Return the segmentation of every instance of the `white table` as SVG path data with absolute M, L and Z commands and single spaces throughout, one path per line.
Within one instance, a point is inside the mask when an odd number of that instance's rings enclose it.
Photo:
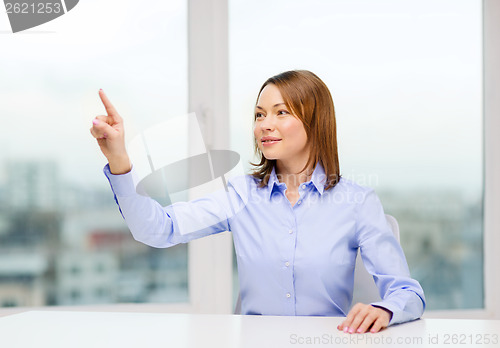
M 390 327 L 376 334 L 348 334 L 337 331 L 336 326 L 344 319 L 332 317 L 291 317 L 156 313 L 119 313 L 97 312 L 45 311 L 29 311 L 0 318 L 0 347 L 10 348 L 39 347 L 132 347 L 136 348 L 143 347 L 254 347 L 263 348 L 294 347 L 327 346 L 387 347 L 500 347 L 500 320 L 424 319 Z

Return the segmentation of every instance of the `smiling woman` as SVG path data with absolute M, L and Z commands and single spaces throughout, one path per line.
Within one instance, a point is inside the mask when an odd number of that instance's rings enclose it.
M 360 186 L 341 177 L 339 173 L 333 101 L 326 85 L 314 74 L 308 71 L 288 71 L 268 79 L 260 90 L 256 107 L 254 134 L 256 145 L 261 157 L 260 167 L 253 174 L 230 178 L 226 189 L 186 202 L 177 202 L 164 207 L 154 200 L 137 192 L 134 183 L 137 173 L 128 156 L 124 141 L 124 121 L 104 93 L 99 94 L 108 114 L 96 117 L 90 130 L 108 161 L 104 169 L 123 217 L 136 241 L 158 248 L 165 248 L 227 231 L 232 231 L 236 253 L 241 293 L 241 314 L 347 316 L 337 329 L 352 333 L 377 332 L 386 326 L 420 318 L 425 306 L 423 290 L 418 282 L 410 277 L 404 254 L 387 223 L 380 201 L 372 189 Z M 356 256 L 358 249 L 382 296 L 382 301 L 367 304 L 359 303 L 349 310 L 353 295 L 353 282 Z
M 424 287 L 429 310 L 450 310 L 449 315 L 455 317 L 455 310 L 480 310 L 486 308 L 483 241 L 487 240 L 483 210 L 483 192 L 492 192 L 483 186 L 484 151 L 483 112 L 483 41 L 482 0 L 392 0 L 376 1 L 354 0 L 311 1 L 306 8 L 301 0 L 252 1 L 230 0 L 231 123 L 232 147 L 241 153 L 245 163 L 259 163 L 261 159 L 253 153 L 254 135 L 249 131 L 253 121 L 249 113 L 255 106 L 254 93 L 267 77 L 279 71 L 300 67 L 316 72 L 334 93 L 340 168 L 344 177 L 376 189 L 387 213 L 396 217 L 401 228 L 401 240 L 412 274 Z M 494 12 L 485 8 L 485 13 L 496 18 Z M 255 168 L 247 164 L 247 171 Z M 235 299 L 239 290 L 235 287 Z
M 261 186 L 267 185 L 269 177 L 275 164 L 277 165 L 277 174 L 283 177 L 287 183 L 290 191 L 297 192 L 298 182 L 292 178 L 299 178 L 299 174 L 305 178 L 309 178 L 313 170 L 312 165 L 320 161 L 325 170 L 328 181 L 327 188 L 333 187 L 340 178 L 340 174 L 336 135 L 336 126 L 334 106 L 330 92 L 322 80 L 309 71 L 288 71 L 268 79 L 261 88 L 257 102 L 254 129 L 254 142 L 255 152 L 260 158 L 260 164 L 255 164 L 258 168 L 254 170 L 254 176 L 262 180 Z M 262 140 L 274 136 L 282 140 L 278 143 L 267 143 Z
M 261 91 L 256 109 L 254 133 L 258 150 L 260 150 L 266 160 L 278 161 L 277 165 L 277 174 L 281 181 L 287 183 L 288 190 L 286 194 L 293 206 L 298 199 L 298 190 L 299 182 L 292 179 L 299 178 L 303 178 L 303 182 L 309 179 L 312 173 L 312 168 L 306 168 L 310 153 L 307 139 L 307 135 L 301 120 L 294 115 L 289 113 L 278 88 L 273 84 L 268 84 Z M 266 172 L 264 176 L 267 180 L 262 180 L 261 186 L 266 185 L 270 172 Z M 303 169 L 298 167 L 303 167 L 303 163 L 307 163 Z M 259 173 L 255 176 L 259 178 Z

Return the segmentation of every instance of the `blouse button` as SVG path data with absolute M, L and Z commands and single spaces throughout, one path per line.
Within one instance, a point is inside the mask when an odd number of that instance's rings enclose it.
M 287 298 L 290 298 L 291 296 L 290 292 L 289 294 L 288 292 L 286 295 Z
M 301 200 L 300 199 L 297 203 L 300 205 L 301 204 Z
M 302 185 L 302 188 L 305 189 L 306 187 L 306 185 Z
M 287 267 L 291 264 L 288 262 L 289 261 L 285 262 L 285 266 Z
M 289 234 L 292 234 L 293 232 L 293 230 L 291 228 L 289 231 Z

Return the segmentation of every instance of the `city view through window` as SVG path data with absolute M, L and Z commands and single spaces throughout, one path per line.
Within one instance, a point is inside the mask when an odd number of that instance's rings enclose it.
M 151 1 L 148 6 L 130 1 L 107 1 L 89 0 L 81 3 L 65 16 L 25 32 L 10 34 L 1 33 L 0 110 L 2 121 L 0 138 L 0 307 L 58 305 L 78 305 L 129 302 L 188 302 L 187 245 L 180 245 L 167 250 L 148 247 L 134 240 L 121 216 L 102 168 L 106 162 L 89 130 L 93 117 L 106 113 L 98 96 L 98 89 L 104 89 L 125 120 L 127 141 L 132 139 L 137 133 L 169 118 L 187 114 L 187 1 Z M 0 31 L 9 29 L 6 15 L 0 14 Z
M 428 310 L 483 308 L 483 153 L 481 0 L 397 1 L 310 1 L 306 7 L 303 1 L 248 2 L 232 0 L 230 4 L 231 124 L 232 146 L 241 153 L 248 170 L 248 161 L 253 161 L 252 136 L 253 109 L 260 86 L 269 77 L 289 69 L 307 69 L 317 74 L 330 88 L 336 110 L 340 167 L 343 177 L 375 189 L 387 213 L 397 218 L 400 228 L 401 244 L 405 252 L 412 276 L 420 282 L 425 292 Z M 236 280 L 234 290 L 236 297 L 238 292 Z
M 346 178 L 375 189 L 386 211 L 399 221 L 401 241 L 413 277 L 420 282 L 425 292 L 428 310 L 483 308 L 483 153 L 481 0 L 376 1 L 306 1 L 254 1 L 230 0 L 229 7 L 231 150 L 238 152 L 247 172 L 253 155 L 252 140 L 253 108 L 259 87 L 268 77 L 289 69 L 307 69 L 316 73 L 330 88 L 336 108 L 341 174 Z M 104 112 L 96 91 L 103 87 L 126 121 L 127 140 L 150 126 L 191 111 L 187 109 L 187 1 L 157 1 L 149 8 L 127 1 L 106 3 L 89 0 L 61 18 L 20 35 L 0 34 L 2 53 L 0 57 L 0 114 L 3 120 L 0 137 L 0 307 L 58 305 L 78 305 L 127 302 L 188 302 L 187 244 L 165 249 L 150 248 L 134 240 L 121 216 L 102 169 L 106 162 L 88 131 L 93 117 Z M 8 29 L 7 18 L 0 15 L 0 31 Z M 88 20 L 109 22 L 105 27 L 89 25 Z M 86 20 L 77 18 L 76 11 L 89 11 Z M 237 297 L 237 274 L 234 270 L 234 292 Z M 113 10 L 114 18 L 104 15 Z

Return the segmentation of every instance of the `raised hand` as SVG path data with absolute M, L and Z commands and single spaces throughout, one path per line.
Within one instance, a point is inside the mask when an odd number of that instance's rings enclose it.
M 125 147 L 123 119 L 118 113 L 102 89 L 101 88 L 99 95 L 108 115 L 100 115 L 95 117 L 93 121 L 93 125 L 90 129 L 92 136 L 96 138 L 102 152 L 109 162 L 110 170 L 112 174 L 123 174 L 129 172 L 131 168 L 130 161 Z

